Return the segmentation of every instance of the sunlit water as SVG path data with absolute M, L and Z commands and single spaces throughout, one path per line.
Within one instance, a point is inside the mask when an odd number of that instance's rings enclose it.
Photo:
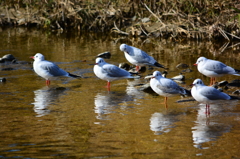
M 219 60 L 239 69 L 239 48 L 223 48 L 224 43 L 213 43 L 208 41 L 198 42 L 200 41 L 174 42 L 169 40 L 130 38 L 105 35 L 74 33 L 60 34 L 18 28 L 20 29 L 11 29 L 1 30 L 0 57 L 6 54 L 12 54 L 20 61 L 29 62 L 22 64 L 0 64 L 0 77 L 5 77 L 8 81 L 0 84 L 0 108 L 1 112 L 0 121 L 1 125 L 0 132 L 0 158 L 136 158 L 239 158 L 240 136 L 240 101 L 230 101 L 210 107 L 211 113 L 209 117 L 205 115 L 205 105 L 193 101 L 177 103 L 177 101 L 183 99 L 179 96 L 169 98 L 167 110 L 162 103 L 164 98 L 148 92 L 140 91 L 135 85 L 148 82 L 142 78 L 131 80 L 121 80 L 112 82 L 110 93 L 105 87 L 107 83 L 95 77 L 92 70 L 96 55 L 102 52 L 111 51 L 112 57 L 107 62 L 117 65 L 122 62 L 127 62 L 123 54 L 119 49 L 120 44 L 124 43 L 138 47 L 153 55 L 160 63 L 168 67 L 168 78 L 179 74 L 184 69 L 177 69 L 176 65 L 180 63 L 187 63 L 194 72 L 184 73 L 186 80 L 182 86 L 190 89 L 190 85 L 195 78 L 201 78 L 208 85 L 209 79 L 198 73 L 196 68 L 192 66 L 200 55 Z M 45 86 L 45 80 L 34 73 L 32 69 L 32 61 L 29 57 L 38 52 L 43 53 L 47 60 L 54 61 L 62 68 L 74 74 L 80 74 L 86 78 L 81 79 L 63 78 L 52 81 L 50 87 Z M 226 76 L 219 79 L 231 81 L 238 78 L 234 76 Z M 150 74 L 155 70 L 164 70 L 155 68 L 146 71 L 143 76 Z M 224 92 L 230 94 L 238 88 L 234 88 Z

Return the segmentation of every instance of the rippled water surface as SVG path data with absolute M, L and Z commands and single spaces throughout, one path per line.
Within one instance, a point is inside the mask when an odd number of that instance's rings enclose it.
M 201 78 L 208 85 L 209 79 L 200 74 L 193 65 L 199 56 L 205 56 L 212 59 L 217 59 L 240 70 L 239 57 L 239 48 L 235 47 L 231 48 L 231 43 L 225 48 L 225 43 L 205 41 L 178 41 L 130 38 L 96 34 L 71 33 L 61 34 L 18 28 L 20 29 L 7 29 L 1 30 L 0 57 L 6 54 L 13 54 L 20 64 L 5 63 L 0 65 L 0 77 L 4 77 L 8 80 L 0 85 L 0 109 L 1 113 L 0 120 L 0 158 L 137 158 L 240 158 L 240 102 L 235 100 L 216 105 L 211 105 L 211 114 L 207 118 L 205 114 L 205 105 L 192 101 L 176 103 L 183 98 L 179 96 L 169 98 L 167 110 L 162 103 L 164 98 L 152 93 L 139 90 L 135 85 L 148 82 L 144 78 L 132 80 L 121 80 L 112 82 L 110 93 L 105 87 L 107 83 L 95 77 L 92 70 L 96 55 L 109 50 L 112 56 L 107 62 L 117 65 L 122 62 L 127 62 L 123 53 L 118 49 L 122 42 L 145 50 L 161 63 L 169 68 L 167 77 L 172 77 L 179 74 L 183 69 L 177 69 L 176 66 L 181 63 L 188 64 L 193 72 L 185 73 L 186 81 L 182 86 L 190 89 L 190 85 L 195 78 Z M 45 80 L 34 73 L 32 69 L 32 61 L 29 57 L 38 52 L 44 54 L 46 59 L 54 62 L 67 71 L 76 74 L 80 74 L 86 78 L 81 79 L 63 78 L 52 81 L 50 87 L 45 86 Z M 231 81 L 239 77 L 233 76 L 226 76 L 218 79 Z M 163 69 L 147 69 L 143 76 L 150 74 L 155 70 L 163 71 Z M 224 91 L 229 94 L 239 88 L 232 88 Z

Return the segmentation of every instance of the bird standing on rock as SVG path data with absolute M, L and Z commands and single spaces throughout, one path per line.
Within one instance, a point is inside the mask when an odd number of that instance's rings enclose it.
M 71 74 L 58 67 L 57 65 L 52 62 L 45 60 L 44 55 L 40 54 L 42 53 L 38 53 L 34 56 L 30 57 L 30 58 L 34 59 L 33 66 L 34 71 L 40 76 L 46 79 L 46 85 L 49 86 L 50 84 L 50 79 L 53 79 L 55 77 L 65 76 L 66 77 L 80 78 L 82 76 Z
M 206 76 L 211 78 L 210 83 L 210 85 L 213 85 L 216 81 L 216 77 L 221 77 L 221 76 L 229 74 L 234 75 L 240 76 L 239 71 L 231 67 L 226 65 L 223 63 L 219 61 L 208 59 L 204 57 L 199 57 L 194 65 L 196 65 L 199 72 L 205 75 Z
M 135 47 L 124 44 L 121 44 L 120 46 L 120 50 L 124 52 L 126 58 L 131 64 L 136 65 L 136 69 L 137 73 L 139 71 L 141 66 L 146 66 L 146 65 L 159 67 L 161 68 L 165 68 L 164 66 L 160 64 L 151 56 L 150 56 L 145 52 L 140 49 L 139 49 Z

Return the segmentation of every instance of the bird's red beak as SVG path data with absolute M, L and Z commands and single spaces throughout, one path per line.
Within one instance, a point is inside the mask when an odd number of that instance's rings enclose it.
M 34 56 L 33 56 L 28 57 L 34 59 Z
M 197 66 L 197 64 L 192 64 L 195 66 Z

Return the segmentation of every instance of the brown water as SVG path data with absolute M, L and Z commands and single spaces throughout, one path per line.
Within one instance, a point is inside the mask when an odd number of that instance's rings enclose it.
M 143 79 L 113 81 L 110 93 L 105 87 L 106 82 L 95 77 L 92 70 L 96 55 L 109 50 L 112 54 L 112 58 L 105 61 L 118 65 L 121 62 L 127 62 L 119 48 L 121 42 L 141 48 L 154 56 L 162 64 L 169 67 L 168 78 L 177 75 L 182 69 L 176 69 L 176 65 L 180 63 L 187 63 L 194 72 L 185 73 L 187 83 L 181 86 L 187 87 L 196 78 L 201 78 L 208 85 L 209 79 L 200 74 L 192 65 L 200 55 L 213 59 L 217 59 L 239 69 L 239 48 L 227 48 L 222 51 L 224 43 L 200 42 L 196 41 L 178 42 L 172 42 L 168 40 L 161 40 L 119 37 L 115 37 L 107 35 L 74 33 L 60 34 L 44 32 L 19 28 L 13 29 L 1 30 L 0 56 L 7 54 L 12 54 L 20 61 L 33 62 L 29 57 L 38 52 L 43 53 L 46 59 L 55 62 L 62 68 L 72 73 L 81 74 L 87 78 L 79 79 L 63 78 L 53 81 L 50 87 L 45 87 L 45 80 L 34 73 L 32 69 L 32 64 L 0 64 L 1 69 L 11 68 L 12 70 L 0 71 L 0 77 L 7 77 L 7 83 L 0 83 L 0 108 L 1 112 L 0 121 L 0 158 L 240 158 L 239 148 L 240 144 L 240 101 L 230 101 L 217 105 L 211 105 L 211 113 L 209 118 L 205 116 L 205 106 L 196 102 L 189 102 L 175 103 L 182 98 L 178 96 L 169 98 L 168 110 L 161 103 L 165 98 L 139 90 L 133 85 L 147 82 Z M 229 81 L 238 78 L 235 76 L 226 76 L 219 79 Z M 143 75 L 151 74 L 154 70 L 148 70 Z M 230 93 L 238 88 L 226 91 Z

